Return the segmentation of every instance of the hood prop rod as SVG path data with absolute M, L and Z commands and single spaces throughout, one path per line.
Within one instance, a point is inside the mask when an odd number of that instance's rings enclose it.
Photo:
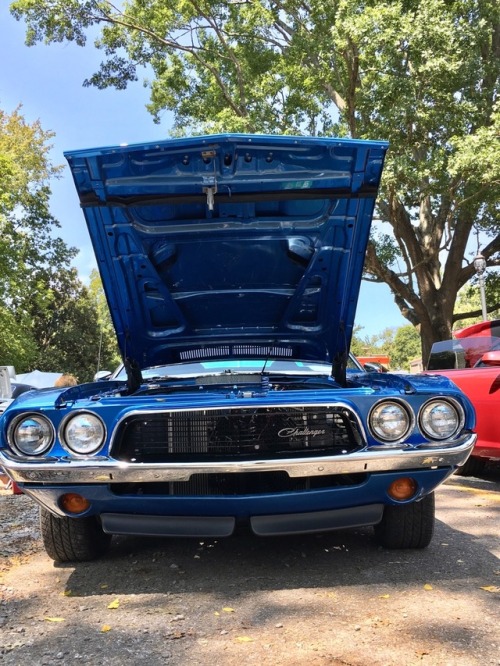
M 133 394 L 140 387 L 143 382 L 143 379 L 140 367 L 136 361 L 127 357 L 124 361 L 124 366 L 126 371 L 127 377 L 127 386 L 129 394 Z

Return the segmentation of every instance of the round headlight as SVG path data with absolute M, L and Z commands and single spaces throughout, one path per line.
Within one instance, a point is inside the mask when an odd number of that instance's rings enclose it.
M 11 432 L 11 440 L 15 447 L 24 455 L 33 456 L 41 455 L 49 449 L 53 442 L 53 430 L 51 422 L 46 418 L 38 414 L 32 414 L 23 417 L 15 423 Z
M 461 425 L 461 416 L 455 406 L 450 402 L 443 400 L 432 400 L 424 405 L 420 414 L 420 425 L 423 432 L 427 437 L 434 439 L 443 440 L 452 436 L 457 432 Z
M 394 442 L 400 440 L 405 437 L 409 430 L 411 425 L 411 419 L 407 410 L 398 402 L 386 401 L 380 403 L 373 408 L 369 418 L 369 425 L 375 437 L 383 441 Z
M 62 439 L 69 449 L 75 453 L 81 455 L 86 455 L 95 453 L 103 444 L 105 436 L 105 427 L 101 420 L 96 416 L 90 413 L 79 413 L 68 420 L 64 425 L 62 435 Z

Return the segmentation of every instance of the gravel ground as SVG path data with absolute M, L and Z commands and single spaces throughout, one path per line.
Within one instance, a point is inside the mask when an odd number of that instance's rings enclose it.
M 24 495 L 13 495 L 10 490 L 0 489 L 0 523 L 2 527 L 2 534 L 0 538 L 0 573 L 4 572 L 30 555 L 39 551 L 43 548 L 40 537 L 38 507 L 34 502 Z
M 220 541 L 115 539 L 109 555 L 99 561 L 74 565 L 54 565 L 42 549 L 38 526 L 38 510 L 29 498 L 0 491 L 0 517 L 4 530 L 0 540 L 0 662 L 1 666 L 70 664 L 112 665 L 135 664 L 143 659 L 151 666 L 241 666 L 254 664 L 272 666 L 484 666 L 500 664 L 499 606 L 500 590 L 499 538 L 500 478 L 478 480 L 454 477 L 437 492 L 438 519 L 434 541 L 426 551 L 385 551 L 375 546 L 369 529 L 284 539 L 258 539 L 247 534 Z

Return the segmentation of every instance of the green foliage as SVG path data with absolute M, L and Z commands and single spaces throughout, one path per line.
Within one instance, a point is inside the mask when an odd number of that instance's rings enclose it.
M 95 305 L 70 263 L 76 252 L 53 233 L 60 226 L 49 211 L 50 180 L 59 174 L 60 168 L 52 165 L 49 156 L 52 133 L 44 131 L 39 122 L 28 124 L 18 108 L 11 114 L 0 111 L 0 364 L 14 365 L 19 374 L 33 369 L 68 372 L 77 376 L 82 381 L 91 379 L 97 367 L 100 331 L 95 312 Z
M 493 195 L 498 197 L 500 189 L 500 99 L 494 104 L 489 123 L 483 127 L 478 128 L 477 132 L 462 139 L 458 138 L 454 141 L 456 145 L 456 154 L 451 170 L 453 176 L 463 171 L 474 177 L 483 185 L 493 187 Z
M 362 327 L 356 327 L 354 333 L 351 349 L 355 355 L 390 355 L 396 330 L 394 327 L 388 327 L 379 333 L 369 336 L 361 337 Z
M 33 335 L 37 342 L 37 354 L 33 366 L 42 371 L 59 371 L 75 375 L 80 382 L 91 380 L 97 365 L 99 334 L 99 328 L 93 304 L 86 289 L 78 278 L 75 269 L 63 269 L 47 273 L 39 280 L 32 298 L 28 304 Z
M 94 269 L 91 273 L 89 292 L 97 322 L 99 327 L 100 340 L 96 371 L 105 369 L 109 370 L 113 370 L 117 367 L 121 360 L 114 328 L 112 322 L 108 306 L 98 271 Z
M 389 368 L 391 371 L 396 370 L 410 371 L 410 361 L 411 361 L 421 356 L 421 341 L 419 332 L 411 325 L 396 328 L 392 327 L 384 329 L 381 333 L 375 335 L 362 337 L 360 335 L 361 329 L 358 327 L 355 332 L 351 349 L 356 356 L 383 355 L 389 356 L 390 360 Z
M 399 369 L 410 372 L 410 361 L 421 357 L 421 342 L 419 332 L 412 326 L 405 326 L 397 328 L 391 349 L 391 369 Z
M 356 356 L 361 356 L 365 354 L 365 340 L 360 336 L 361 330 L 362 332 L 363 327 L 357 325 L 354 329 L 350 348 L 352 353 Z
M 465 327 L 482 321 L 481 302 L 479 287 L 477 279 L 472 283 L 467 285 L 460 290 L 455 305 L 455 315 L 466 315 L 472 312 L 476 312 L 476 316 L 460 316 L 453 329 L 460 329 Z M 500 275 L 493 272 L 486 276 L 485 282 L 486 302 L 488 307 L 496 303 L 497 307 L 493 310 L 489 310 L 488 315 L 488 319 L 494 319 L 500 317 Z
M 59 239 L 54 237 L 51 232 L 60 226 L 50 213 L 49 206 L 50 190 L 49 185 L 50 179 L 58 176 L 61 168 L 53 166 L 49 158 L 50 144 L 53 134 L 42 129 L 38 121 L 30 125 L 25 121 L 18 108 L 10 115 L 0 109 L 0 291 L 3 303 L 16 309 L 22 308 L 24 299 L 28 298 L 39 275 L 48 266 L 67 265 L 76 254 L 76 250 L 69 248 Z
M 387 266 L 394 265 L 398 260 L 400 254 L 395 240 L 393 236 L 379 232 L 375 224 L 372 229 L 372 242 L 379 260 L 382 264 Z
M 13 312 L 3 305 L 0 305 L 0 365 L 13 365 L 17 372 L 22 372 L 27 368 L 31 367 L 36 358 L 37 352 L 36 342 L 32 334 L 29 326 L 29 322 L 18 322 Z

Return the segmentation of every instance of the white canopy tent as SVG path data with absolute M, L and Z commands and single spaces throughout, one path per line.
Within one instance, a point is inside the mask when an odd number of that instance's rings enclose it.
M 17 382 L 27 384 L 37 388 L 53 387 L 56 380 L 60 378 L 63 373 L 51 372 L 43 372 L 38 370 L 34 370 L 28 373 L 17 374 L 16 379 Z

